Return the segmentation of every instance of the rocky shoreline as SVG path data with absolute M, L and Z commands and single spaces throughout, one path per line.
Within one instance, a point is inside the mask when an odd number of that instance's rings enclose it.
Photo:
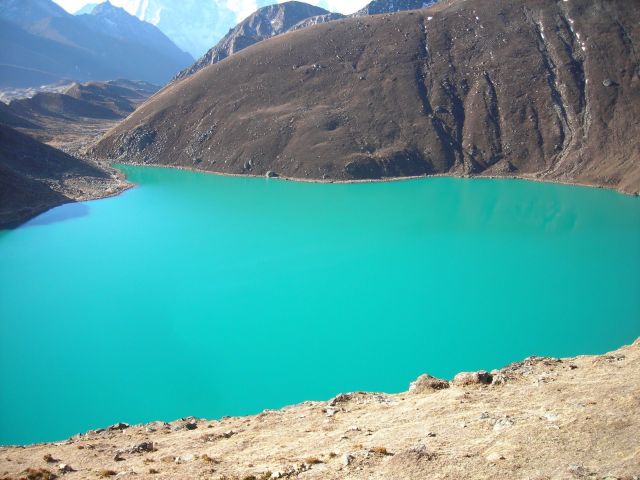
M 58 201 L 35 205 L 29 208 L 8 212 L 0 212 L 0 229 L 9 229 L 16 228 L 33 218 L 53 208 L 69 203 L 97 200 L 116 196 L 131 188 L 136 186 L 127 181 L 123 174 L 114 168 L 102 164 L 98 166 L 111 174 L 110 180 L 98 183 L 84 181 L 76 181 L 72 187 L 61 183 L 51 187 L 65 197 Z M 444 177 L 449 178 L 487 179 L 518 180 L 612 190 L 623 195 L 638 196 L 640 192 L 610 185 L 592 183 L 594 184 L 540 178 L 535 176 L 495 175 L 475 175 L 437 174 L 413 176 L 393 177 L 378 179 L 319 179 L 290 177 L 273 174 L 266 177 L 282 180 L 309 183 L 348 184 L 388 182 Z M 247 174 L 239 174 L 209 171 L 192 167 L 139 163 L 133 162 L 126 165 L 146 167 L 175 169 L 199 173 L 233 177 L 262 178 L 262 176 Z
M 326 402 L 308 402 L 247 417 L 225 418 L 213 421 L 189 417 L 171 423 L 159 422 L 132 426 L 122 423 L 81 434 L 62 442 L 19 447 L 0 447 L 0 479 L 82 479 L 119 477 L 180 479 L 198 478 L 250 480 L 276 478 L 327 479 L 603 479 L 633 480 L 640 478 L 640 450 L 636 439 L 640 438 L 640 338 L 631 345 L 603 355 L 566 358 L 531 357 L 498 370 L 460 373 L 451 382 L 422 374 L 405 393 L 395 394 L 356 392 L 341 394 Z

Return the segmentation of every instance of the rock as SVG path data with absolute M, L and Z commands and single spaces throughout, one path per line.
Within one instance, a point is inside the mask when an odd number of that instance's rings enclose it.
M 461 372 L 456 375 L 453 380 L 452 383 L 457 386 L 463 386 L 477 384 L 489 384 L 492 382 L 493 378 L 492 374 L 485 371 L 479 371 L 477 372 Z
M 278 177 L 278 175 L 277 173 L 270 170 L 266 172 L 265 176 L 268 178 L 273 178 Z
M 508 382 L 507 381 L 507 376 L 503 373 L 499 371 L 496 370 L 491 372 L 492 378 L 491 384 L 494 385 L 503 385 Z
M 109 432 L 110 431 L 116 431 L 123 430 L 129 428 L 129 424 L 122 422 L 121 422 L 108 427 Z
M 333 417 L 338 411 L 338 409 L 330 407 L 323 410 L 327 417 Z
M 132 446 L 129 450 L 130 453 L 139 453 L 152 452 L 155 450 L 153 442 L 142 442 L 142 443 Z
M 43 456 L 43 460 L 47 463 L 58 463 L 59 461 L 59 460 L 55 458 L 50 454 L 46 454 Z
M 608 78 L 602 81 L 603 86 L 608 87 L 610 87 L 616 85 L 616 83 L 612 80 Z
M 509 417 L 505 417 L 503 418 L 497 419 L 494 425 L 493 430 L 496 431 L 501 431 L 514 425 L 514 421 Z
M 178 464 L 183 463 L 192 462 L 195 458 L 196 457 L 192 454 L 185 454 L 179 456 L 175 458 L 174 462 Z
M 504 460 L 505 458 L 504 456 L 499 453 L 495 452 L 490 454 L 486 457 L 487 462 L 491 463 L 495 463 L 501 460 Z
M 122 461 L 126 460 L 125 459 L 122 455 L 123 452 L 118 450 L 114 456 L 113 460 L 117 462 Z
M 334 407 L 339 404 L 341 403 L 345 403 L 349 401 L 353 398 L 353 394 L 351 393 L 343 393 L 336 396 L 329 401 L 329 406 Z
M 415 381 L 411 382 L 409 389 L 410 394 L 422 394 L 444 389 L 449 388 L 449 382 L 445 380 L 440 379 L 431 376 L 427 374 L 423 374 L 418 377 Z
M 555 413 L 551 412 L 548 412 L 544 414 L 544 418 L 548 421 L 551 422 L 555 422 L 559 419 L 559 415 Z
M 342 462 L 344 466 L 349 466 L 355 458 L 353 455 L 347 453 L 342 456 Z
M 62 463 L 61 462 L 58 466 L 58 469 L 60 473 L 64 474 L 76 471 L 68 464 Z
M 186 420 L 186 421 L 173 427 L 173 431 L 185 430 L 194 430 L 198 428 L 197 421 L 195 418 L 190 418 L 188 419 L 183 419 Z

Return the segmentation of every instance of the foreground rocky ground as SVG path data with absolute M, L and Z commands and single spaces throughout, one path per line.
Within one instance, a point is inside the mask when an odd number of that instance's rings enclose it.
M 60 443 L 0 448 L 0 479 L 63 478 L 69 479 L 123 477 L 165 479 L 201 478 L 242 480 L 276 478 L 325 479 L 639 479 L 640 475 L 640 338 L 634 344 L 605 355 L 559 359 L 532 357 L 491 373 L 481 372 L 459 374 L 452 382 L 421 376 L 405 394 L 361 393 L 342 394 L 327 402 L 309 402 L 249 417 L 228 418 L 217 421 L 189 418 L 171 423 L 158 422 L 134 426 L 119 424 L 80 435 Z

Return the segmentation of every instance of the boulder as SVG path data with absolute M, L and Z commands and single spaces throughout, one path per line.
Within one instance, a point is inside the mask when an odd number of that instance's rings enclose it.
M 427 374 L 422 374 L 414 381 L 410 384 L 409 389 L 410 394 L 422 394 L 444 389 L 449 388 L 449 381 L 433 377 Z
M 493 379 L 493 375 L 491 373 L 484 371 L 478 371 L 476 372 L 461 372 L 456 375 L 452 381 L 453 385 L 460 386 L 472 385 L 477 384 L 482 384 L 486 385 L 491 383 Z

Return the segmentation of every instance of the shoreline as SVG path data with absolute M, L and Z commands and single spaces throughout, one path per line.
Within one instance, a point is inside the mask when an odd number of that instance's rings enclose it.
M 143 478 L 240 478 L 311 478 L 324 479 L 371 478 L 371 474 L 385 473 L 382 478 L 424 478 L 428 472 L 461 479 L 553 477 L 577 464 L 599 474 L 598 478 L 622 478 L 635 474 L 640 455 L 633 447 L 640 427 L 639 405 L 635 399 L 640 387 L 640 337 L 631 344 L 603 354 L 568 357 L 528 357 L 491 372 L 461 372 L 450 381 L 422 375 L 403 392 L 395 394 L 367 392 L 347 392 L 325 401 L 307 401 L 254 415 L 227 417 L 212 421 L 189 416 L 169 423 L 160 421 L 134 425 L 121 423 L 75 435 L 64 441 L 0 447 L 0 473 L 17 479 L 26 468 L 65 474 L 65 478 L 94 478 L 106 471 Z
M 0 450 L 14 448 L 25 448 L 41 446 L 60 446 L 79 438 L 108 430 L 115 425 L 127 424 L 131 427 L 141 427 L 160 422 L 170 424 L 175 424 L 181 422 L 186 418 L 196 418 L 202 421 L 222 422 L 228 420 L 240 420 L 260 415 L 266 412 L 277 412 L 286 410 L 311 403 L 320 404 L 331 402 L 336 398 L 347 395 L 358 394 L 393 396 L 399 396 L 411 392 L 415 383 L 425 374 L 435 381 L 448 383 L 452 387 L 455 383 L 455 378 L 468 373 L 486 373 L 485 369 L 472 372 L 459 372 L 450 379 L 432 377 L 426 373 L 421 375 L 416 379 L 410 382 L 408 388 L 399 392 L 373 391 L 363 391 L 340 393 L 328 400 L 304 400 L 298 403 L 288 404 L 278 408 L 265 408 L 261 413 L 240 415 L 224 415 L 219 418 L 201 418 L 190 416 L 176 418 L 172 420 L 154 420 L 147 422 L 134 423 L 130 424 L 119 420 L 116 424 L 98 427 L 74 434 L 69 437 L 57 440 L 36 442 L 24 444 L 0 444 Z M 533 359 L 540 361 L 550 360 L 564 362 L 578 358 L 596 358 L 605 356 L 614 352 L 637 346 L 640 350 L 640 336 L 630 343 L 626 343 L 612 350 L 598 353 L 582 353 L 574 356 L 558 357 L 531 355 L 521 360 L 516 360 L 488 373 L 494 377 L 497 372 L 505 371 Z M 484 383 L 479 381 L 476 383 Z
M 227 177 L 256 178 L 276 180 L 281 180 L 304 183 L 335 184 L 385 183 L 434 178 L 485 179 L 530 181 L 534 182 L 609 190 L 627 196 L 640 197 L 640 191 L 628 191 L 609 185 L 585 183 L 542 178 L 535 176 L 535 174 L 527 175 L 476 175 L 441 173 L 414 176 L 396 177 L 386 177 L 374 179 L 323 179 L 294 177 L 279 175 L 272 177 L 242 173 L 235 173 L 219 172 L 201 169 L 194 167 L 154 164 L 134 162 L 121 163 L 113 160 L 110 165 L 116 165 L 159 168 L 182 170 L 191 172 L 215 175 Z
M 99 200 L 115 197 L 137 186 L 128 180 L 122 171 L 116 165 L 155 168 L 171 169 L 218 176 L 278 180 L 293 182 L 324 184 L 360 184 L 398 182 L 434 178 L 474 179 L 515 180 L 577 187 L 592 188 L 611 191 L 625 196 L 640 197 L 640 191 L 628 191 L 608 185 L 583 183 L 542 178 L 535 175 L 476 175 L 441 173 L 415 176 L 397 177 L 387 177 L 375 179 L 349 179 L 343 180 L 333 179 L 302 178 L 279 175 L 272 177 L 242 173 L 236 173 L 218 172 L 191 167 L 155 164 L 148 164 L 136 162 L 124 163 L 114 161 L 108 163 L 109 167 L 117 172 L 113 178 L 118 181 L 114 183 L 115 190 L 107 193 L 94 195 L 90 193 L 85 195 L 49 206 L 42 206 L 36 209 L 26 217 L 22 216 L 12 220 L 7 220 L 0 224 L 0 232 L 15 230 L 34 218 L 62 205 Z M 93 162 L 104 168 L 104 162 Z

